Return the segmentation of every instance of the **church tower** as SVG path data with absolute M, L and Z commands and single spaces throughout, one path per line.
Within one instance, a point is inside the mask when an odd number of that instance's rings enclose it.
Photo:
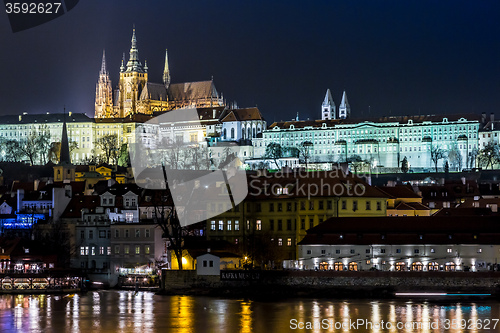
M 103 55 L 102 60 L 101 69 L 99 73 L 99 77 L 98 82 L 96 86 L 95 109 L 95 118 L 107 118 L 112 116 L 113 110 L 112 90 L 111 81 L 107 70 L 105 56 L 105 51 L 103 51 Z
M 171 80 L 169 68 L 168 59 L 168 50 L 166 50 L 165 57 L 165 63 L 163 75 L 163 83 L 168 90 Z
M 121 118 L 128 116 L 128 115 L 137 113 L 137 103 L 142 90 L 148 81 L 147 66 L 143 67 L 139 60 L 135 30 L 134 27 L 131 43 L 131 48 L 129 52 L 129 59 L 125 67 L 123 60 L 120 69 L 118 107 L 118 116 Z
M 330 89 L 327 89 L 326 95 L 321 108 L 322 110 L 322 120 L 327 120 L 336 119 L 336 107 L 331 94 Z
M 69 141 L 67 132 L 66 119 L 65 120 L 66 115 L 64 113 L 64 119 L 63 124 L 60 150 L 59 159 L 59 163 L 53 167 L 54 171 L 54 182 L 69 182 L 75 180 L 75 166 L 71 163 L 71 159 L 69 145 Z
M 339 119 L 345 119 L 350 118 L 351 109 L 347 99 L 346 93 L 344 90 L 340 106 L 339 107 Z

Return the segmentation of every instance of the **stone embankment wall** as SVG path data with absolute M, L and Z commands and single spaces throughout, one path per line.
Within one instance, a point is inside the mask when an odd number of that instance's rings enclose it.
M 183 294 L 230 295 L 239 296 L 265 294 L 289 296 L 362 297 L 389 297 L 396 292 L 467 292 L 499 294 L 500 289 L 500 272 L 353 272 L 325 272 L 303 271 L 249 271 L 254 279 L 240 280 L 221 280 L 220 276 L 198 276 L 195 271 L 175 271 L 163 270 L 162 287 L 166 293 Z

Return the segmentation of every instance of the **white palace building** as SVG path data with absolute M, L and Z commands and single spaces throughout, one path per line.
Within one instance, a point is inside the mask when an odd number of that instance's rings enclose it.
M 351 110 L 344 91 L 338 114 L 329 89 L 321 107 L 322 120 L 314 120 L 275 122 L 260 137 L 253 139 L 254 159 L 246 161 L 250 166 L 264 163 L 273 169 L 275 165 L 266 153 L 266 147 L 272 143 L 280 144 L 285 152 L 283 157 L 279 161 L 280 166 L 287 166 L 291 167 L 302 166 L 306 155 L 309 163 L 318 168 L 329 168 L 330 164 L 356 160 L 361 161 L 373 168 L 389 171 L 395 171 L 401 167 L 402 160 L 406 157 L 410 171 L 432 171 L 435 165 L 431 158 L 431 150 L 441 149 L 445 156 L 438 160 L 438 169 L 442 171 L 444 162 L 451 156 L 449 152 L 454 151 L 454 159 L 460 159 L 461 169 L 474 167 L 478 150 L 482 148 L 490 141 L 498 142 L 497 129 L 491 124 L 495 123 L 493 115 L 486 122 L 486 114 L 479 115 L 469 114 L 397 116 L 388 116 L 372 119 L 351 119 Z M 294 150 L 295 154 L 286 153 Z M 489 133 L 478 133 L 485 131 Z M 305 154 L 304 149 L 308 150 Z

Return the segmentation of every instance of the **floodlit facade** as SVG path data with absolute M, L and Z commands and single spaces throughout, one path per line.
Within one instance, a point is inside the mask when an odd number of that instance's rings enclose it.
M 440 216 L 438 217 L 403 217 L 343 218 L 329 219 L 322 224 L 309 230 L 303 240 L 298 244 L 299 258 L 295 263 L 296 269 L 345 271 L 370 270 L 397 271 L 481 271 L 497 269 L 497 259 L 500 248 L 499 238 L 500 230 L 496 216 L 476 216 L 473 224 L 469 223 L 472 216 Z

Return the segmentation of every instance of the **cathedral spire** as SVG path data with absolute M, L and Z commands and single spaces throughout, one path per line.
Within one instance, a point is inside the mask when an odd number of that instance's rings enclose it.
M 327 89 L 327 91 L 321 108 L 322 110 L 322 120 L 325 120 L 336 119 L 336 107 L 332 97 L 330 89 Z
M 341 119 L 345 119 L 350 117 L 350 113 L 351 111 L 350 106 L 347 99 L 346 91 L 344 90 L 340 106 L 339 107 L 339 118 Z
M 124 72 L 125 68 L 124 64 L 125 60 L 125 53 L 123 53 L 121 64 L 120 68 L 120 72 Z
M 107 74 L 106 62 L 105 57 L 105 50 L 103 50 L 103 54 L 101 68 L 100 74 Z
M 171 81 L 170 74 L 168 60 L 168 50 L 166 50 L 165 57 L 165 62 L 163 76 L 163 82 L 167 89 L 170 84 L 170 79 Z
M 63 128 L 61 141 L 60 154 L 59 165 L 66 164 L 68 165 L 71 164 L 69 145 L 66 122 L 66 112 L 64 109 L 64 113 Z
M 126 71 L 129 72 L 144 72 L 142 65 L 139 60 L 137 45 L 137 41 L 135 31 L 135 26 L 133 29 L 133 33 L 131 43 L 131 48 L 129 54 L 129 60 L 127 63 L 127 67 Z

